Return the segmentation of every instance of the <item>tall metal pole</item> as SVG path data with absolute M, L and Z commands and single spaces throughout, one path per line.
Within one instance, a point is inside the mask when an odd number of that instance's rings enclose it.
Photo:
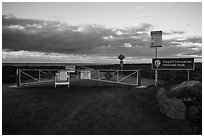
M 100 70 L 98 70 L 98 80 L 100 80 Z
M 119 78 L 118 69 L 117 72 L 117 84 L 119 82 Z
M 156 68 L 155 73 L 155 86 L 157 86 L 158 80 L 158 72 Z M 155 47 L 155 58 L 157 58 L 157 47 Z
M 189 70 L 187 70 L 188 74 L 188 80 L 189 82 L 190 78 Z
M 39 81 L 41 81 L 41 73 L 39 69 Z
M 17 69 L 16 73 L 17 75 L 16 76 L 17 84 L 18 88 L 21 84 L 21 73 L 20 69 Z
M 120 64 L 120 71 L 121 69 L 120 73 L 123 74 L 122 72 L 123 68 L 123 61 L 121 59 Z
M 16 80 L 17 86 L 20 86 L 19 79 L 19 69 L 17 69 L 16 72 Z

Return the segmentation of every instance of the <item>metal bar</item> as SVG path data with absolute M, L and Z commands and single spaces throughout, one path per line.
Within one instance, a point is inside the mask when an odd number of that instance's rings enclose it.
M 130 70 L 132 69 L 129 70 L 125 69 L 127 70 L 122 69 L 124 70 L 114 69 L 116 70 L 110 69 L 111 70 L 105 69 L 98 69 L 101 71 L 107 71 L 111 72 L 116 71 L 138 71 L 136 70 Z
M 158 80 L 158 72 L 159 71 L 155 70 L 155 86 L 157 86 Z
M 41 79 L 41 71 L 39 69 L 39 82 Z
M 39 83 L 38 81 L 33 81 L 34 82 L 21 83 L 24 85 L 30 84 L 34 84 Z M 39 81 L 41 82 L 40 83 L 53 81 L 55 80 L 47 80 L 45 81 Z
M 47 74 L 47 73 L 41 70 L 38 70 L 42 73 Z
M 100 80 L 102 79 L 106 77 L 104 76 L 99 79 Z M 118 71 L 114 71 L 116 72 L 111 73 L 112 75 Z
M 42 70 L 45 71 L 58 71 L 63 69 L 21 69 L 23 71 L 37 71 L 41 70 L 42 73 Z M 105 69 L 100 69 L 100 71 L 109 71 L 109 72 L 113 71 L 117 71 L 117 69 L 116 70 L 110 69 L 111 70 Z M 119 71 L 138 71 L 136 70 L 129 70 L 125 69 L 127 70 L 118 70 Z M 91 68 L 91 70 L 92 70 L 92 69 Z
M 23 71 L 37 71 L 42 70 L 42 69 L 20 69 Z M 58 71 L 63 69 L 43 69 L 45 71 Z
M 19 87 L 21 84 L 21 70 L 19 68 Z
M 119 74 L 117 69 L 117 81 L 116 81 L 118 84 L 119 80 Z
M 119 84 L 123 84 L 128 85 L 137 86 L 137 84 L 128 83 L 120 82 L 119 83 Z
M 188 82 L 190 79 L 190 71 L 189 70 L 187 71 L 188 75 Z
M 123 80 L 136 73 L 137 72 L 134 72 L 125 77 L 120 80 L 119 81 L 119 82 Z
M 37 81 L 39 81 L 39 80 L 26 73 L 22 71 L 21 70 L 22 73 L 32 78 Z
M 159 71 L 155 70 L 155 86 L 157 86 L 158 80 L 158 72 Z M 157 58 L 157 47 L 155 47 L 155 58 Z
M 100 70 L 98 70 L 98 80 L 100 80 Z
M 157 47 L 155 47 L 155 58 L 157 58 Z
M 117 70 L 120 71 L 138 71 L 136 70 Z
M 20 86 L 20 79 L 19 81 L 20 78 L 19 73 L 19 69 L 17 69 L 16 72 L 16 80 L 17 86 Z
M 111 83 L 120 84 L 130 85 L 137 86 L 137 84 L 126 83 L 122 82 L 118 82 L 105 80 L 99 80 L 97 81 L 107 82 Z M 92 80 L 98 80 L 96 79 L 89 79 Z
M 141 86 L 141 72 L 138 68 L 137 73 L 137 85 L 140 86 Z

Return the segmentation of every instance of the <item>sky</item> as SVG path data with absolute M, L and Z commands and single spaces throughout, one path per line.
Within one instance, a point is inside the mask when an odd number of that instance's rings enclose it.
M 165 58 L 180 58 L 193 57 L 197 62 L 202 60 L 202 2 L 143 2 L 95 2 L 79 2 L 75 3 L 71 2 L 56 2 L 52 3 L 48 2 L 28 2 L 24 3 L 20 2 L 2 2 L 2 62 L 5 63 L 44 63 L 90 63 L 115 64 L 119 62 L 118 56 L 121 54 L 125 55 L 124 63 L 150 63 L 155 54 L 155 48 L 150 48 L 150 31 L 162 30 L 162 47 L 158 48 L 158 57 Z

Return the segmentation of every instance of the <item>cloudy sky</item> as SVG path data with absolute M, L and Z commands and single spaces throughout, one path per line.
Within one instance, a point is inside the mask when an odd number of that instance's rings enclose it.
M 25 3 L 10 3 L 3 2 L 2 7 L 2 60 L 4 63 L 19 62 L 49 62 L 84 63 L 119 63 L 118 57 L 121 53 L 127 58 L 123 59 L 125 63 L 148 63 L 154 57 L 155 49 L 150 47 L 150 32 L 154 30 L 162 30 L 163 34 L 163 47 L 158 49 L 158 57 L 194 57 L 196 61 L 201 61 L 202 57 L 202 2 L 180 3 L 170 3 L 166 2 L 162 3 L 138 2 L 127 3 L 123 2 L 103 3 L 93 3 L 89 2 L 83 3 L 56 3 L 33 3 L 29 2 Z

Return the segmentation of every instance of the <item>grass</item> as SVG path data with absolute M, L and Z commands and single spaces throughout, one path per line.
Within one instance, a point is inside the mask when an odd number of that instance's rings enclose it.
M 2 133 L 4 135 L 19 135 L 23 134 L 32 135 L 52 135 L 56 134 L 69 135 L 145 135 L 170 135 L 193 134 L 197 134 L 193 127 L 189 122 L 181 120 L 175 120 L 171 119 L 159 112 L 159 109 L 157 105 L 156 94 L 157 88 L 150 86 L 145 89 L 137 89 L 132 86 L 120 86 L 116 84 L 107 84 L 100 82 L 85 80 L 72 83 L 70 89 L 63 85 L 56 89 L 54 88 L 54 84 L 48 83 L 42 85 L 22 87 L 23 88 L 9 88 L 8 85 L 3 84 L 2 89 Z

